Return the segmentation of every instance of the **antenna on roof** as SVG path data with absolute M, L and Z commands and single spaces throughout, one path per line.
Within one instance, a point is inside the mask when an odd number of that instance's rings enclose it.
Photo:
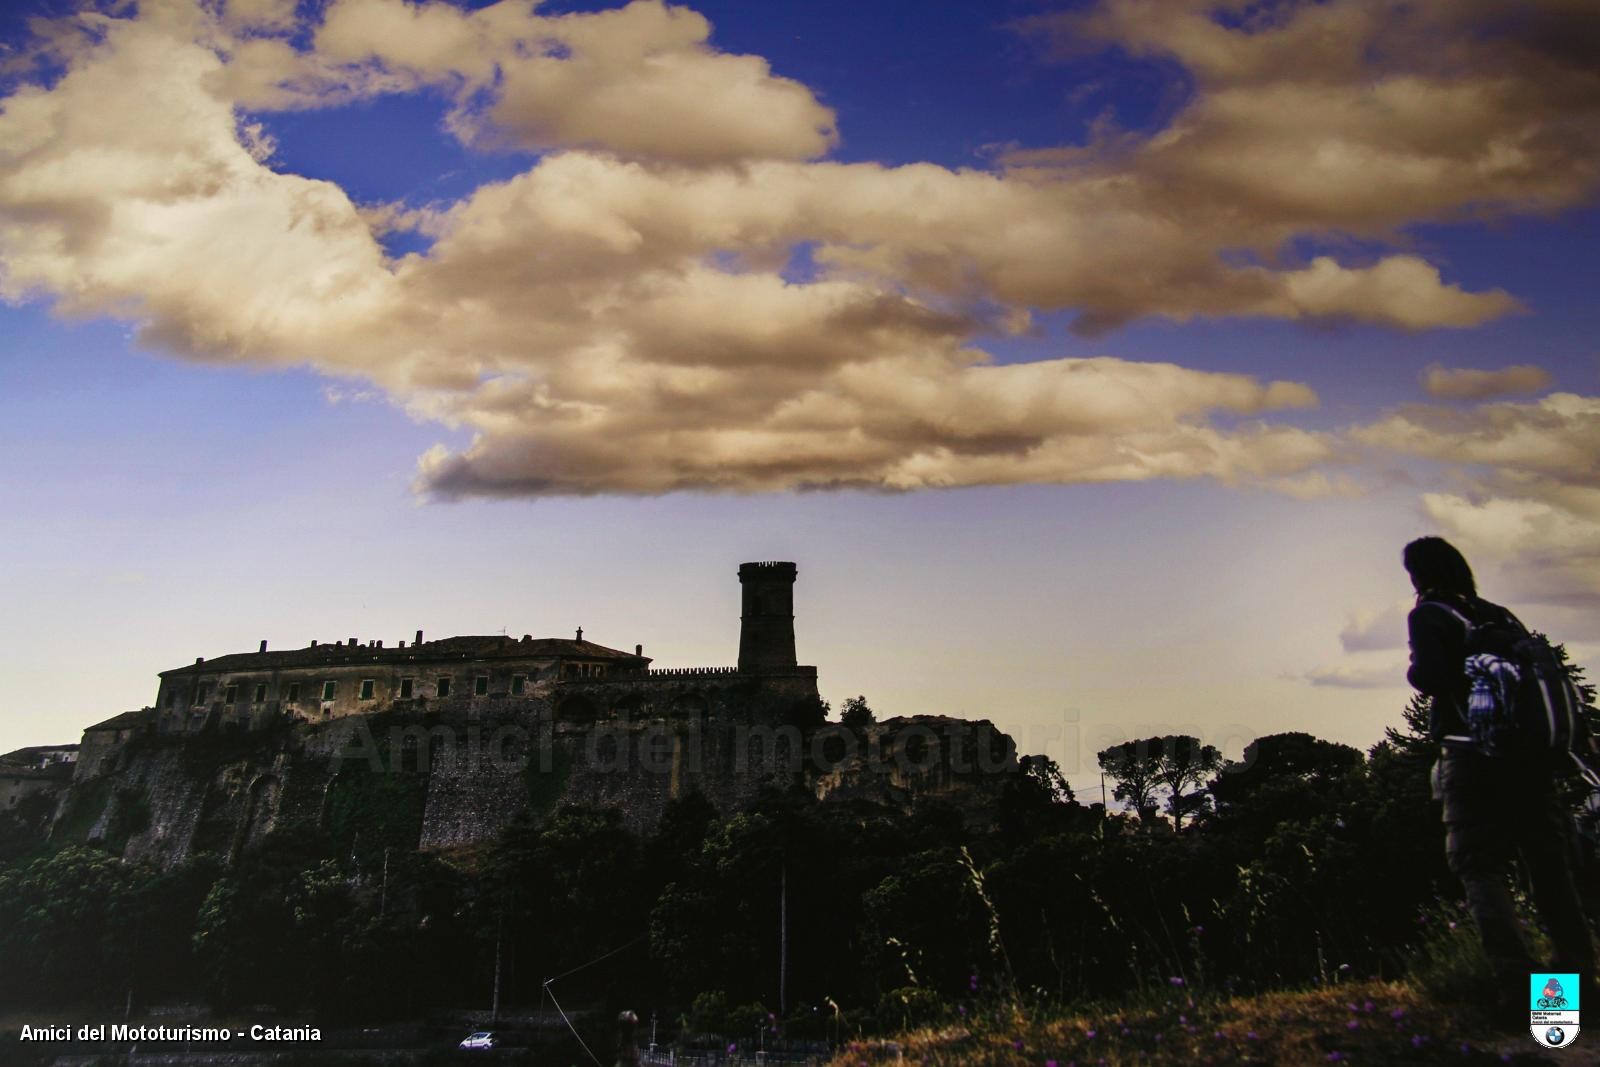
M 581 626 L 576 629 L 576 640 L 580 642 L 583 640 L 583 630 Z

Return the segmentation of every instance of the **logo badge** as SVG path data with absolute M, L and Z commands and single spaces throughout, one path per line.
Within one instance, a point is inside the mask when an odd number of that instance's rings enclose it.
M 1530 1031 L 1537 1042 L 1546 1048 L 1561 1048 L 1572 1044 L 1578 1036 L 1579 1028 L 1581 986 L 1579 976 L 1573 973 L 1536 973 L 1530 976 Z

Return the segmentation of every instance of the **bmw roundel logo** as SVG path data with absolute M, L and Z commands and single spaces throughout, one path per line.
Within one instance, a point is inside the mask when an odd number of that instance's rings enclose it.
M 1551 1026 L 1546 1031 L 1545 1036 L 1547 1041 L 1550 1046 L 1558 1046 L 1563 1044 L 1566 1036 L 1563 1028 L 1559 1026 Z

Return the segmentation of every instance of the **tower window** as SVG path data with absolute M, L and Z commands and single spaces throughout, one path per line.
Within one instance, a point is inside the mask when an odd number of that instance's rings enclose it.
M 259 704 L 265 702 L 267 687 L 265 684 L 257 684 L 254 690 L 253 703 Z
M 400 680 L 400 699 L 410 699 L 413 697 L 414 683 L 414 679 L 407 677 Z
M 481 696 L 487 695 L 489 687 L 489 677 L 485 675 L 479 675 L 475 677 L 474 686 L 474 695 Z
M 331 701 L 335 699 L 336 689 L 337 682 L 333 681 L 324 681 L 322 689 L 322 700 L 327 701 Z
M 360 700 L 370 700 L 374 698 L 375 684 L 375 679 L 365 679 L 361 681 L 360 692 Z
M 436 691 L 439 698 L 444 698 L 449 696 L 451 687 L 451 676 L 442 676 L 438 679 Z

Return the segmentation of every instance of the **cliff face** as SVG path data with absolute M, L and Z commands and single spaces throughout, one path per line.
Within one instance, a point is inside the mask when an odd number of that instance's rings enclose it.
M 56 811 L 52 839 L 98 841 L 127 857 L 168 868 L 201 851 L 232 858 L 275 828 L 320 827 L 341 841 L 402 849 L 455 849 L 491 841 L 512 821 L 574 803 L 618 808 L 633 829 L 653 829 L 669 799 L 697 790 L 726 814 L 750 804 L 764 785 L 806 784 L 821 798 L 865 800 L 905 807 L 928 795 L 953 800 L 981 816 L 1012 767 L 1010 740 L 987 723 L 928 717 L 875 724 L 862 735 L 832 725 L 804 734 L 789 722 L 806 689 L 730 677 L 718 688 L 687 677 L 679 694 L 652 687 L 653 699 L 636 701 L 638 715 L 585 720 L 572 714 L 585 694 L 571 685 L 530 699 L 474 701 L 310 724 L 285 720 L 260 731 L 175 737 L 146 734 L 130 740 L 72 785 Z M 674 709 L 670 716 L 654 714 L 655 700 Z

